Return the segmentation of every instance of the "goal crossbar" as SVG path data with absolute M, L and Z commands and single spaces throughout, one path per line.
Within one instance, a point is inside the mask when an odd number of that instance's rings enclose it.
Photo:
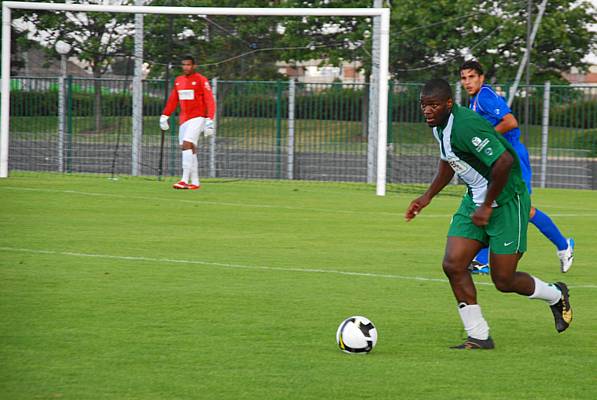
M 383 8 L 245 8 L 223 7 L 188 7 L 142 6 L 95 5 L 81 4 L 49 3 L 39 3 L 12 1 L 4 1 L 2 5 L 2 62 L 0 148 L 0 178 L 6 178 L 8 174 L 8 161 L 10 102 L 10 69 L 12 9 L 81 12 L 136 13 L 145 14 L 190 15 L 270 16 L 337 16 L 380 17 L 380 59 L 372 61 L 379 64 L 378 97 L 377 168 L 376 193 L 381 196 L 385 195 L 386 173 L 388 74 L 389 52 L 389 33 L 390 13 L 389 9 Z
M 389 9 L 365 8 L 254 8 L 232 7 L 183 7 L 161 6 L 140 6 L 106 5 L 73 4 L 61 3 L 41 3 L 10 1 L 2 2 L 2 5 L 12 9 L 57 11 L 90 12 L 131 13 L 154 14 L 193 15 L 222 15 L 247 16 L 251 15 L 270 16 L 381 16 L 384 10 L 389 13 Z

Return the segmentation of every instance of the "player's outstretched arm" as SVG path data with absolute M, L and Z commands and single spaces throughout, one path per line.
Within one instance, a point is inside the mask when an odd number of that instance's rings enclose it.
M 454 175 L 454 171 L 446 161 L 440 159 L 438 166 L 438 170 L 432 182 L 426 192 L 421 196 L 411 202 L 405 213 L 405 220 L 408 222 L 417 216 L 419 212 L 429 204 L 435 195 L 436 195 L 450 182 Z

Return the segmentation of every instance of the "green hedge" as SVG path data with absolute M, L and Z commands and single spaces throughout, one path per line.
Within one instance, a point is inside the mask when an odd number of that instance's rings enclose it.
M 12 116 L 49 116 L 58 114 L 58 91 L 13 91 L 11 94 L 10 111 Z M 129 94 L 101 94 L 102 116 L 123 116 L 132 115 L 132 96 Z M 94 109 L 95 98 L 93 94 L 77 93 L 73 93 L 72 98 L 73 116 L 90 116 L 94 114 Z M 144 98 L 144 115 L 159 115 L 164 107 L 164 99 L 146 96 Z
M 576 137 L 574 141 L 574 148 L 577 149 L 588 150 L 589 152 L 588 157 L 597 157 L 597 131 L 588 131 Z
M 363 111 L 363 90 L 357 90 L 337 88 L 333 86 L 329 89 L 317 92 L 305 92 L 299 85 L 295 99 L 295 118 L 300 119 L 341 120 L 357 121 L 361 120 Z M 222 115 L 226 117 L 243 117 L 254 116 L 262 118 L 277 118 L 277 107 L 280 107 L 281 118 L 288 118 L 288 102 L 287 93 L 282 93 L 279 104 L 275 85 L 270 85 L 269 90 L 259 90 L 259 94 L 236 89 L 227 92 L 221 105 Z M 284 84 L 284 89 L 288 88 Z
M 301 86 L 297 87 L 295 118 L 302 119 L 361 121 L 363 117 L 365 104 L 365 94 L 363 89 L 348 89 L 334 85 L 329 88 L 318 92 L 307 92 Z M 231 87 L 225 94 L 221 107 L 222 115 L 226 117 L 249 117 L 276 118 L 277 97 L 275 85 L 264 86 L 257 88 L 239 85 Z M 597 99 L 584 100 L 576 97 L 565 103 L 552 102 L 550 112 L 550 125 L 583 129 L 597 129 Z M 11 116 L 42 116 L 57 115 L 58 91 L 23 91 L 17 90 L 11 92 Z M 422 122 L 422 117 L 418 106 L 419 98 L 419 86 L 401 86 L 395 90 L 389 102 L 392 122 Z M 102 95 L 102 116 L 126 116 L 132 114 L 132 99 L 130 94 L 109 93 Z M 72 97 L 74 116 L 91 116 L 94 112 L 94 94 L 75 92 Z M 146 116 L 160 115 L 165 101 L 160 97 L 144 96 L 144 112 Z M 529 110 L 529 122 L 534 125 L 540 125 L 542 120 L 542 106 L 533 103 Z M 283 92 L 280 104 L 281 118 L 287 118 L 288 114 L 287 92 Z M 512 108 L 516 114 L 524 109 L 523 99 L 517 98 Z M 542 95 L 538 93 L 532 99 L 542 99 Z M 559 97 L 560 102 L 566 100 Z M 283 85 L 284 91 L 288 87 Z
M 575 90 L 569 90 L 566 96 L 561 96 L 553 95 L 550 101 L 549 120 L 550 126 L 566 127 L 582 129 L 590 129 L 597 128 L 597 99 L 585 99 Z M 543 117 L 543 91 L 537 93 L 530 99 L 529 114 L 529 123 L 532 125 L 541 125 Z M 519 121 L 523 121 L 524 105 L 524 98 L 515 98 L 512 108 Z
M 550 110 L 550 126 L 556 126 L 567 127 L 581 129 L 592 129 L 597 128 L 597 99 L 591 100 L 578 101 L 569 104 L 552 106 Z
M 332 88 L 317 92 L 308 92 L 298 89 L 295 101 L 295 118 L 303 119 L 362 121 L 364 114 L 366 92 L 362 89 L 348 89 L 336 88 Z M 267 93 L 252 94 L 236 90 L 227 93 L 221 105 L 222 115 L 226 117 L 243 117 L 254 116 L 264 118 L 276 118 L 277 97 L 274 89 Z M 392 121 L 397 122 L 421 122 L 422 118 L 418 106 L 419 89 L 409 89 L 394 94 L 391 103 Z M 287 118 L 288 102 L 285 93 L 280 100 L 281 118 Z

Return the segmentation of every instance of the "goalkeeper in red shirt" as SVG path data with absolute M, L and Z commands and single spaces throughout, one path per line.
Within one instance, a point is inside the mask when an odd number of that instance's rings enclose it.
M 182 166 L 183 172 L 181 180 L 173 185 L 173 189 L 186 189 L 195 190 L 200 188 L 198 172 L 197 147 L 198 138 L 202 132 L 206 138 L 214 134 L 213 120 L 215 112 L 215 104 L 211 88 L 208 79 L 195 71 L 196 66 L 194 58 L 186 55 L 182 60 L 183 75 L 177 77 L 166 105 L 160 118 L 160 129 L 169 130 L 169 117 L 180 103 L 179 128 L 179 141 L 182 151 Z

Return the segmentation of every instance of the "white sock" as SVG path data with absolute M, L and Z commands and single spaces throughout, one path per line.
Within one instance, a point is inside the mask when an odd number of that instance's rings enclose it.
M 476 304 L 472 305 L 468 305 L 465 303 L 460 303 L 458 310 L 465 329 L 469 337 L 481 340 L 487 340 L 489 336 L 489 328 L 487 323 L 482 314 L 480 305 Z
M 529 296 L 529 299 L 540 299 L 546 301 L 549 305 L 553 305 L 557 303 L 562 298 L 561 292 L 556 286 L 552 284 L 548 284 L 533 276 L 532 277 L 535 283 L 535 289 L 532 295 Z
M 181 180 L 188 184 L 189 180 L 189 176 L 193 165 L 193 153 L 192 149 L 188 149 L 190 150 L 183 150 L 182 153 L 182 163 L 183 173 L 182 178 Z
M 200 185 L 198 171 L 198 163 L 197 154 L 193 154 L 193 159 L 192 157 L 193 164 L 191 168 L 191 183 L 198 186 Z

